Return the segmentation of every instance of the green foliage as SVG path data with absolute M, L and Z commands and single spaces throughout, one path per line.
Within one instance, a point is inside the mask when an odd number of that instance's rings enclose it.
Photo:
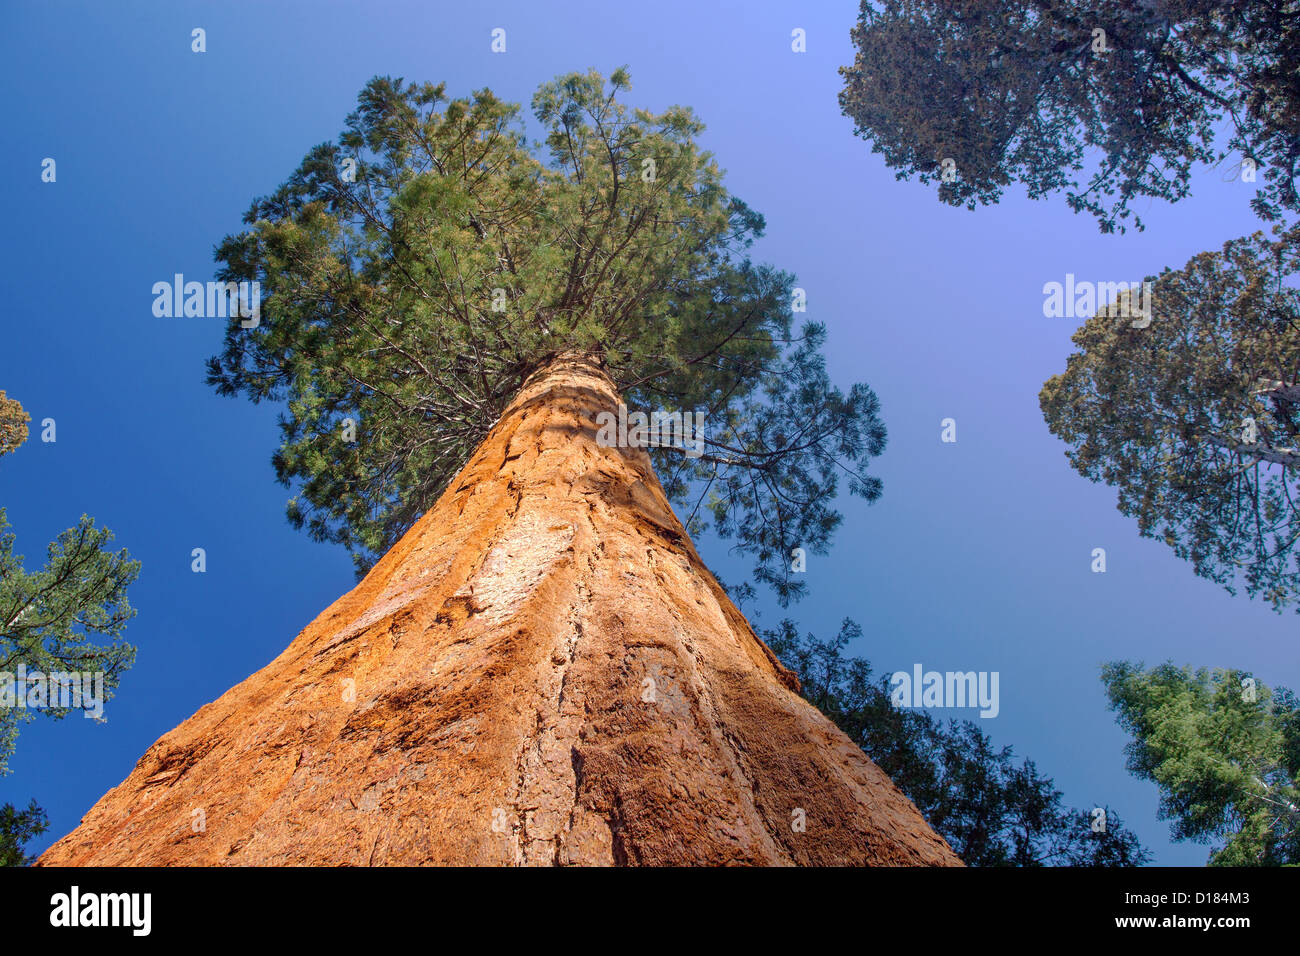
M 135 613 L 128 603 L 126 589 L 138 577 L 139 562 L 131 560 L 125 549 L 115 554 L 104 548 L 114 538 L 111 530 L 95 527 L 93 518 L 83 515 L 76 528 L 66 530 L 48 546 L 46 568 L 32 573 L 25 571 L 23 557 L 13 553 L 15 535 L 10 531 L 5 509 L 0 508 L 0 672 L 13 674 L 20 663 L 30 672 L 104 671 L 105 699 L 134 659 L 135 648 L 120 641 L 126 623 Z M 0 390 L 0 454 L 14 450 L 27 436 L 26 422 L 30 420 L 18 402 L 6 399 Z M 20 722 L 33 720 L 33 710 L 0 708 L 0 774 L 7 772 L 8 757 L 12 754 Z M 57 719 L 67 715 L 68 708 L 46 707 L 43 712 Z M 9 823 L 16 827 L 35 817 L 14 817 L 9 807 Z M 89 638 L 96 635 L 109 639 L 106 645 L 91 644 Z
M 1067 459 L 1083 476 L 1117 487 L 1119 511 L 1136 519 L 1141 535 L 1166 542 L 1179 557 L 1192 562 L 1195 572 L 1234 591 L 1238 582 L 1279 609 L 1300 599 L 1300 566 L 1295 545 L 1300 535 L 1297 435 L 1300 429 L 1300 295 L 1294 283 L 1300 264 L 1300 226 L 1294 226 L 1272 241 L 1259 234 L 1226 243 L 1222 252 L 1197 254 L 1181 271 L 1166 270 L 1152 286 L 1150 324 L 1140 327 L 1119 308 L 1101 310 L 1073 336 L 1080 350 L 1069 357 L 1065 372 L 1048 380 L 1039 397 L 1049 429 L 1070 446 Z
M 24 851 L 25 843 L 48 830 L 48 819 L 43 809 L 33 800 L 25 810 L 16 810 L 12 804 L 0 805 L 0 867 L 25 866 L 31 863 L 34 858 L 26 855 Z
M 1174 839 L 1200 842 L 1219 841 L 1208 860 L 1211 865 L 1251 866 L 1300 864 L 1300 703 L 1291 691 L 1244 683 L 1251 677 L 1247 672 L 1180 668 L 1168 663 L 1145 671 L 1141 664 L 1114 662 L 1103 667 L 1102 679 L 1121 726 L 1134 738 L 1128 746 L 1129 768 L 1137 777 L 1157 783 L 1161 793 L 1160 818 L 1173 820 Z
M 1072 209 L 1095 215 L 1103 232 L 1143 225 L 1130 206 L 1140 196 L 1178 200 L 1189 192 L 1193 169 L 1233 156 L 1254 160 L 1262 183 L 1251 204 L 1259 215 L 1270 220 L 1300 208 L 1295 182 L 1300 148 L 1300 7 L 1292 0 L 1110 2 L 1105 0 L 865 0 L 852 36 L 857 51 L 853 66 L 840 68 L 845 81 L 839 104 L 901 180 L 916 174 L 923 183 L 938 181 L 941 201 L 969 208 L 998 201 L 1006 185 L 1019 180 L 1033 199 L 1063 190 Z M 957 178 L 943 182 L 942 159 L 955 160 Z M 1101 161 L 1081 177 L 1092 149 Z M 1104 30 L 1107 52 L 1100 52 L 1096 30 Z
M 136 579 L 140 565 L 124 550 L 115 553 L 106 549 L 114 536 L 108 529 L 96 527 L 93 519 L 84 515 L 76 527 L 67 530 L 48 546 L 46 566 L 40 571 L 26 572 L 22 556 L 13 553 L 14 539 L 4 509 L 0 508 L 0 672 L 12 673 L 21 662 L 29 672 L 104 672 L 105 699 L 134 660 L 135 648 L 120 639 L 127 623 L 135 614 L 127 599 L 127 587 Z M 32 709 L 0 709 L 0 773 L 5 773 L 20 721 L 31 721 Z M 69 708 L 47 707 L 42 712 L 56 719 L 67 716 Z M 104 644 L 92 643 L 92 637 L 108 639 Z
M 803 695 L 855 741 L 916 805 L 927 821 L 969 866 L 1139 866 L 1150 858 L 1134 835 L 1108 807 L 1106 831 L 1094 834 L 1090 810 L 1066 808 L 1051 779 L 1040 776 L 1032 760 L 1017 763 L 1010 747 L 997 748 L 974 722 L 949 720 L 946 725 L 920 710 L 894 707 L 890 699 L 887 676 L 875 680 L 869 661 L 842 655 L 847 643 L 862 636 L 860 627 L 846 618 L 836 638 L 824 642 L 811 635 L 801 636 L 789 620 L 762 635 L 769 646 L 799 678 Z
M 338 141 L 315 147 L 285 184 L 248 210 L 245 232 L 227 237 L 217 249 L 222 279 L 262 283 L 261 326 L 246 330 L 232 317 L 222 354 L 210 360 L 208 380 L 221 393 L 286 403 L 274 465 L 280 482 L 295 489 L 288 516 L 317 539 L 345 544 L 361 574 L 433 504 L 529 375 L 563 352 L 583 352 L 604 364 L 632 408 L 705 412 L 707 454 L 692 462 L 673 449 L 651 450 L 670 493 L 698 531 L 707 517 L 758 560 L 757 576 L 776 585 L 782 601 L 800 595 L 787 570 L 791 547 L 823 548 L 840 516 L 829 508 L 841 471 L 849 476 L 849 492 L 874 500 L 881 488 L 860 470 L 885 444 L 875 396 L 863 385 L 842 394 L 825 377 L 820 326 L 792 329 L 790 275 L 750 262 L 745 251 L 763 229 L 763 219 L 724 189 L 718 165 L 696 140 L 704 127 L 686 107 L 653 113 L 623 105 L 627 73 L 619 69 L 606 81 L 597 72 L 566 74 L 538 89 L 531 106 L 545 139 L 529 146 L 517 107 L 482 89 L 467 98 L 449 99 L 444 87 L 379 77 L 367 84 Z M 356 442 L 347 441 L 347 419 L 355 423 Z

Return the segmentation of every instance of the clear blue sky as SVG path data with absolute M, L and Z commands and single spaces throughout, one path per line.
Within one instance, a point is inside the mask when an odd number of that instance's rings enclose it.
M 1053 279 L 1136 280 L 1259 227 L 1248 210 L 1249 187 L 1202 170 L 1189 200 L 1146 210 L 1147 233 L 1107 237 L 1059 200 L 1030 203 L 1013 187 L 1000 206 L 969 212 L 940 205 L 929 188 L 898 182 L 838 112 L 839 66 L 848 62 L 855 3 L 502 3 L 174 2 L 9 2 L 0 59 L 8 107 L 0 153 L 4 208 L 0 384 L 39 420 L 56 419 L 57 443 L 30 442 L 0 465 L 0 495 L 30 569 L 43 559 L 45 543 L 89 512 L 144 564 L 131 600 L 141 611 L 127 633 L 140 652 L 101 726 L 79 717 L 25 726 L 0 801 L 40 801 L 52 823 L 38 850 L 68 831 L 161 735 L 276 656 L 303 626 L 354 582 L 347 554 L 292 530 L 282 516 L 286 491 L 273 481 L 274 409 L 217 397 L 204 383 L 203 363 L 221 344 L 221 319 L 154 319 L 150 286 L 175 274 L 212 279 L 212 245 L 236 228 L 251 199 L 278 186 L 312 145 L 336 137 L 364 82 L 377 73 L 446 82 L 457 95 L 485 86 L 525 104 L 538 83 L 571 69 L 630 67 L 633 104 L 693 106 L 733 190 L 768 218 L 756 256 L 797 274 L 813 318 L 829 325 L 831 374 L 842 385 L 866 380 L 880 396 L 891 440 L 875 469 L 886 485 L 877 505 L 845 500 L 846 522 L 829 557 L 809 556 L 811 596 L 793 610 L 802 627 L 827 635 L 848 615 L 865 627 L 858 653 L 884 672 L 909 668 L 1001 672 L 1001 714 L 982 723 L 996 741 L 1033 758 L 1076 806 L 1111 805 L 1165 864 L 1201 865 L 1206 847 L 1172 844 L 1156 814 L 1156 789 L 1124 771 L 1123 735 L 1106 709 L 1098 665 L 1115 657 L 1251 669 L 1266 683 L 1300 687 L 1295 620 L 1205 582 L 1115 511 L 1114 493 L 1073 473 L 1036 404 L 1042 381 L 1063 368 L 1076 319 L 1044 319 L 1042 285 Z M 701 541 L 704 557 L 729 581 L 739 568 L 716 541 Z M 940 443 L 940 419 L 957 419 L 958 443 Z M 1092 548 L 1107 548 L 1108 573 L 1090 573 Z M 208 573 L 190 572 L 192 548 L 207 549 Z M 507 29 L 507 53 L 490 53 L 492 28 Z M 57 183 L 40 182 L 42 158 L 57 159 Z M 807 30 L 807 54 L 790 52 L 793 28 Z M 192 28 L 206 29 L 207 53 L 190 52 Z M 756 623 L 770 627 L 781 615 L 771 606 Z

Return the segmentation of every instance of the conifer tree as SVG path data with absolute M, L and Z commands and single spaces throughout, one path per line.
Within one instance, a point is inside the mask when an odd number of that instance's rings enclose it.
M 24 848 L 27 842 L 43 833 L 48 827 L 48 819 L 45 813 L 33 800 L 25 810 L 18 810 L 11 804 L 0 805 L 0 866 L 24 866 L 32 862 L 34 858 L 27 855 Z
M 922 183 L 937 182 L 941 201 L 968 208 L 996 202 L 1010 183 L 1021 182 L 1032 199 L 1063 191 L 1071 208 L 1095 216 L 1104 233 L 1142 223 L 1132 207 L 1141 196 L 1174 201 L 1188 194 L 1196 168 L 1229 160 L 1232 174 L 1258 185 L 1251 206 L 1270 221 L 1300 209 L 1296 186 L 1300 149 L 1300 6 L 1279 0 L 1143 0 L 1131 3 L 1091 0 L 863 0 L 854 36 L 855 63 L 842 68 L 841 108 L 901 180 L 916 174 Z
M 0 506 L 0 673 L 12 676 L 20 663 L 31 673 L 103 671 L 106 698 L 134 659 L 135 648 L 121 640 L 126 624 L 135 614 L 127 599 L 127 588 L 138 576 L 140 562 L 132 560 L 126 550 L 115 552 L 106 549 L 115 536 L 109 529 L 96 526 L 93 518 L 83 515 L 76 527 L 64 531 L 48 548 L 46 567 L 33 573 L 25 570 L 23 556 L 13 553 L 14 539 L 4 508 Z M 27 436 L 26 422 L 30 420 L 20 404 L 0 391 L 1 455 L 14 452 Z M 8 706 L 0 709 L 0 773 L 7 772 L 8 757 L 12 753 L 19 723 L 33 719 L 31 709 Z M 47 706 L 42 712 L 56 718 L 66 717 L 69 709 Z M 108 644 L 92 643 L 97 638 L 107 638 Z M 11 686 L 10 693 L 24 692 L 23 688 Z
M 19 664 L 25 674 L 101 672 L 105 701 L 133 660 L 136 649 L 120 640 L 127 623 L 135 614 L 127 599 L 127 588 L 137 577 L 140 565 L 123 550 L 116 553 L 106 549 L 114 536 L 108 528 L 97 527 L 91 517 L 83 515 L 76 527 L 67 530 L 48 546 L 47 564 L 41 571 L 27 572 L 23 557 L 12 552 L 16 536 L 10 531 L 5 509 L 0 506 L 0 684 L 0 774 L 6 773 L 21 722 L 33 720 L 37 711 L 59 720 L 73 711 L 68 707 L 42 705 L 40 710 L 16 706 L 16 694 L 28 694 L 28 687 L 18 681 Z M 11 804 L 0 805 L 0 865 L 23 865 L 29 861 L 22 851 L 23 844 L 46 829 L 46 816 L 34 800 L 26 810 L 19 811 Z M 0 456 L 12 453 L 27 439 L 29 417 L 20 403 L 0 391 Z
M 227 237 L 216 250 L 224 281 L 259 281 L 263 300 L 257 327 L 232 317 L 221 353 L 209 362 L 209 382 L 223 394 L 285 402 L 275 473 L 292 490 L 288 518 L 317 539 L 345 544 L 362 574 L 431 506 L 527 378 L 561 355 L 578 353 L 600 362 L 632 411 L 703 414 L 702 446 L 649 448 L 660 479 L 693 533 L 710 524 L 755 559 L 755 574 L 786 602 L 804 591 L 790 569 L 793 548 L 823 552 L 840 518 L 831 503 L 843 479 L 852 493 L 873 501 L 882 489 L 864 467 L 885 445 L 876 396 L 862 384 L 841 393 L 826 375 L 821 324 L 794 322 L 804 298 L 787 273 L 751 261 L 746 250 L 763 232 L 763 218 L 726 190 L 718 164 L 697 142 L 704 127 L 689 109 L 677 106 L 655 113 L 623 104 L 629 77 L 621 68 L 606 80 L 595 72 L 566 74 L 540 87 L 531 104 L 544 140 L 530 143 L 518 108 L 486 90 L 453 99 L 444 86 L 377 77 L 366 86 L 338 141 L 316 146 L 283 185 L 248 210 L 245 231 Z
M 1263 866 L 1300 864 L 1300 701 L 1286 688 L 1270 689 L 1243 671 L 1180 668 L 1168 663 L 1147 670 L 1140 664 L 1113 662 L 1103 668 L 1102 679 L 1120 724 L 1133 738 L 1127 749 L 1130 769 L 1136 777 L 1154 782 L 1161 791 L 1160 818 L 1171 819 L 1174 839 L 1214 844 L 1209 865 Z
M 1221 252 L 1200 253 L 1179 270 L 1167 270 L 1151 284 L 1150 314 L 1137 319 L 1130 294 L 1096 313 L 1073 337 L 1079 350 L 1068 358 L 1066 370 L 1046 381 L 1039 400 L 1050 430 L 1068 444 L 1067 459 L 1081 475 L 1116 487 L 1120 512 L 1135 518 L 1141 535 L 1164 542 L 1198 574 L 1234 590 L 1240 586 L 1280 610 L 1300 600 L 1300 490 L 1297 486 L 1300 436 L 1300 296 L 1294 284 L 1300 253 L 1300 226 L 1293 226 L 1272 240 L 1261 234 L 1226 243 Z

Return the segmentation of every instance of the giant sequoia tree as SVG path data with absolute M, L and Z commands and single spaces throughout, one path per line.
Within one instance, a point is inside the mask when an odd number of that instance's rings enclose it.
M 717 165 L 696 144 L 701 125 L 682 107 L 654 114 L 621 105 L 626 75 L 570 74 L 540 88 L 532 104 L 545 141 L 530 148 L 514 108 L 485 91 L 452 100 L 438 87 L 372 80 L 338 143 L 316 147 L 285 185 L 250 210 L 247 230 L 219 246 L 226 281 L 261 283 L 257 322 L 235 316 L 209 374 L 220 391 L 285 402 L 277 475 L 296 489 L 289 514 L 318 537 L 347 544 L 364 576 L 266 666 L 165 736 L 40 862 L 122 864 L 813 864 L 960 865 L 960 859 L 864 752 L 795 692 L 798 682 L 763 643 L 698 556 L 688 531 L 706 520 L 756 559 L 757 575 L 787 601 L 800 593 L 790 551 L 824 548 L 839 518 L 830 505 L 841 480 L 866 499 L 880 490 L 862 468 L 885 442 L 873 393 L 859 385 L 842 394 L 826 378 L 818 326 L 792 327 L 798 295 L 789 277 L 744 257 L 762 221 L 723 189 Z M 643 448 L 645 412 L 702 416 L 702 434 L 668 434 L 668 445 Z M 208 827 L 199 838 L 175 826 L 201 807 Z
M 1196 166 L 1234 158 L 1234 168 L 1251 167 L 1242 178 L 1259 180 L 1253 208 L 1269 220 L 1300 208 L 1295 182 L 1300 161 L 1300 5 L 1292 0 L 1143 0 L 1133 3 L 1084 0 L 863 0 L 853 39 L 857 50 L 854 65 L 843 68 L 842 109 L 901 179 L 916 174 L 922 183 L 937 182 L 942 201 L 968 207 L 996 202 L 1009 183 L 1022 182 L 1032 199 L 1063 190 L 1072 209 L 1093 214 L 1104 231 L 1122 230 L 1129 219 L 1142 228 L 1132 206 L 1141 196 L 1175 200 L 1188 193 Z
M 295 487 L 289 518 L 317 538 L 349 546 L 361 573 L 430 507 L 529 375 L 557 356 L 578 353 L 598 359 L 633 410 L 703 414 L 703 453 L 651 447 L 658 474 L 694 532 L 711 516 L 716 530 L 756 557 L 756 575 L 787 601 L 803 589 L 789 571 L 794 547 L 822 551 L 840 518 L 830 504 L 842 479 L 853 494 L 874 500 L 881 485 L 863 469 L 886 441 L 873 392 L 860 384 L 841 394 L 824 373 L 821 326 L 794 326 L 792 277 L 749 261 L 744 250 L 763 230 L 762 218 L 725 190 L 717 164 L 696 142 L 703 126 L 685 107 L 652 114 L 620 103 L 629 79 L 621 69 L 605 81 L 597 73 L 566 75 L 540 88 L 531 104 L 546 141 L 530 146 L 516 107 L 486 91 L 451 99 L 443 87 L 378 77 L 366 86 L 340 140 L 314 148 L 286 183 L 248 210 L 246 230 L 219 245 L 224 279 L 262 283 L 261 323 L 231 320 L 224 351 L 210 362 L 209 379 L 222 393 L 288 402 L 274 463 L 281 482 Z
M 1065 371 L 1046 382 L 1039 400 L 1050 429 L 1070 446 L 1067 458 L 1082 475 L 1117 487 L 1119 511 L 1136 519 L 1141 535 L 1164 541 L 1199 574 L 1232 590 L 1239 585 L 1280 609 L 1300 600 L 1300 335 L 1300 294 L 1295 287 L 1300 241 L 1300 225 L 1283 232 L 1273 241 L 1260 234 L 1227 243 L 1221 252 L 1198 254 L 1182 270 L 1168 270 L 1152 284 L 1150 319 L 1135 320 L 1121 302 L 1097 312 L 1073 337 L 1080 350 L 1069 357 Z

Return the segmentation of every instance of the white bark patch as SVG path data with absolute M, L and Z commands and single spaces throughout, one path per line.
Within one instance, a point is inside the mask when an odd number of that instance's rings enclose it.
M 572 525 L 557 526 L 554 516 L 532 511 L 518 514 L 502 537 L 498 539 L 468 584 L 460 589 L 453 597 L 471 598 L 474 606 L 482 609 L 482 621 L 486 624 L 499 624 L 513 616 L 572 545 L 575 533 Z

